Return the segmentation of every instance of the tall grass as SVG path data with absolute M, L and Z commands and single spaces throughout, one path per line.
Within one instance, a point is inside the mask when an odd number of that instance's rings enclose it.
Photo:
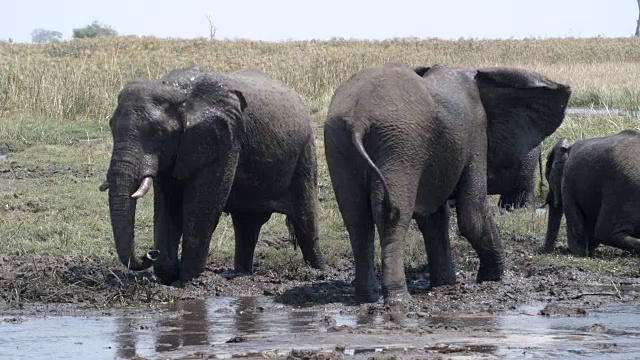
M 43 45 L 29 44 L 0 44 L 0 117 L 17 116 L 48 120 L 91 120 L 104 123 L 112 111 L 118 91 L 129 79 L 159 77 L 174 68 L 195 64 L 217 71 L 230 71 L 246 67 L 255 67 L 295 88 L 306 100 L 314 113 L 325 109 L 336 86 L 360 68 L 396 60 L 404 61 L 412 65 L 427 65 L 439 63 L 468 67 L 515 66 L 540 72 L 555 80 L 571 84 L 574 90 L 570 105 L 575 106 L 615 107 L 635 110 L 640 108 L 640 52 L 640 39 L 630 38 L 609 39 L 493 40 L 411 40 L 399 39 L 379 41 L 311 41 L 280 43 L 248 41 L 170 40 L 146 37 L 118 37 L 114 38 L 90 39 Z

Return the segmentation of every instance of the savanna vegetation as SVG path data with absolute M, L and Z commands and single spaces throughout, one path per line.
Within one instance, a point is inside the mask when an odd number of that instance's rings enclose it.
M 574 90 L 569 106 L 640 110 L 640 38 L 613 39 L 486 40 L 461 40 L 457 41 L 396 39 L 381 41 L 350 41 L 344 40 L 271 43 L 249 41 L 163 40 L 153 38 L 107 37 L 46 44 L 0 44 L 0 213 L 0 258 L 26 254 L 38 254 L 95 259 L 106 264 L 118 264 L 111 232 L 106 193 L 98 192 L 98 185 L 104 180 L 111 152 L 111 136 L 108 124 L 120 88 L 130 79 L 159 77 L 174 68 L 196 64 L 215 71 L 230 71 L 245 67 L 255 67 L 293 87 L 305 98 L 314 116 L 320 173 L 321 223 L 322 247 L 330 265 L 350 256 L 351 250 L 333 195 L 325 163 L 321 128 L 327 107 L 335 87 L 358 69 L 394 60 L 402 60 L 412 65 L 448 64 L 466 67 L 515 66 L 537 71 L 557 81 L 570 84 Z M 294 271 L 303 266 L 300 253 L 287 244 L 287 231 L 282 217 L 276 215 L 263 229 L 256 256 L 262 270 L 280 273 Z M 544 155 L 561 135 L 574 139 L 610 134 L 629 128 L 640 129 L 639 119 L 629 116 L 568 116 L 561 128 L 543 143 Z M 546 226 L 546 217 L 529 209 L 496 215 L 504 243 L 514 239 L 532 242 L 532 249 L 540 245 Z M 224 217 L 214 235 L 210 251 L 210 261 L 221 266 L 233 263 L 233 233 L 229 217 Z M 152 195 L 141 200 L 137 210 L 136 236 L 138 248 L 149 248 L 152 242 Z M 613 272 L 616 266 L 597 259 L 574 259 L 569 256 L 539 255 L 532 250 L 528 256 L 541 263 L 565 261 L 573 266 L 590 267 Z M 411 231 L 406 242 L 407 266 L 419 266 L 426 262 L 423 245 L 417 231 Z M 455 251 L 469 256 L 458 257 L 458 267 L 473 269 L 477 261 L 467 242 L 455 236 L 455 223 L 451 223 Z

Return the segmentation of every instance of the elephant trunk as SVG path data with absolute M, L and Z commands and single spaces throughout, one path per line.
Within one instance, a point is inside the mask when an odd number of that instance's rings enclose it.
M 152 266 L 154 262 L 160 255 L 158 250 L 148 250 L 145 255 L 136 258 L 134 254 L 135 248 L 134 234 L 135 216 L 137 199 L 145 194 L 153 184 L 150 176 L 146 176 L 142 181 L 138 181 L 138 177 L 133 175 L 139 172 L 131 170 L 132 166 L 123 166 L 122 162 L 114 161 L 111 165 L 108 176 L 109 190 L 109 206 L 112 229 L 118 256 L 121 262 L 131 270 L 136 271 L 144 270 Z

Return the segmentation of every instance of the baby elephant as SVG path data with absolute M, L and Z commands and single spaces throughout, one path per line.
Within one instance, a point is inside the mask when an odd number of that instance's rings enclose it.
M 626 130 L 614 135 L 580 140 L 571 145 L 565 137 L 559 140 L 548 155 L 545 172 L 549 187 L 546 202 L 549 206 L 548 226 L 544 248 L 545 252 L 553 251 L 564 210 L 566 216 L 568 245 L 572 254 L 580 256 L 591 256 L 594 250 L 600 243 L 629 251 L 640 252 L 640 182 L 640 132 Z

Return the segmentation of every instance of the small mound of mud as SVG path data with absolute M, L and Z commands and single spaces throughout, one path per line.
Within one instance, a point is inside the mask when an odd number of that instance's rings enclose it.
M 588 326 L 577 329 L 580 331 L 588 332 L 593 333 L 606 333 L 607 329 L 608 328 L 604 325 L 598 323 Z
M 328 281 L 301 286 L 287 290 L 275 297 L 275 301 L 281 303 L 289 305 L 298 305 L 298 306 L 336 303 L 349 304 L 355 304 L 354 297 L 353 287 L 349 282 L 339 281 Z
M 331 352 L 320 351 L 312 350 L 292 350 L 290 354 L 285 357 L 282 357 L 278 359 L 295 360 L 336 360 L 343 359 L 344 355 L 335 351 Z
M 565 305 L 554 303 L 546 305 L 542 310 L 540 310 L 539 314 L 545 316 L 557 316 L 578 317 L 587 316 L 587 311 L 583 308 L 569 305 Z

